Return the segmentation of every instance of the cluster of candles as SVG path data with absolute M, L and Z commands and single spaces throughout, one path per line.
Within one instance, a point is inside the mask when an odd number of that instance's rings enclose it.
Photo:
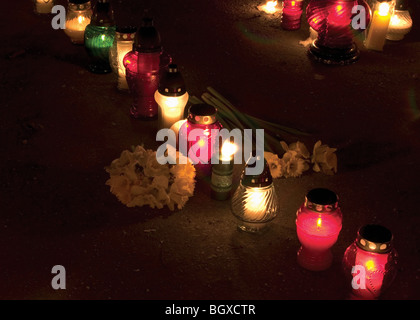
M 365 47 L 370 50 L 382 51 L 386 39 L 395 41 L 402 40 L 412 27 L 412 20 L 405 0 L 373 0 L 372 8 L 373 13 L 371 18 L 371 9 L 365 0 L 311 0 L 306 9 L 306 17 L 310 26 L 311 38 L 315 35 L 309 51 L 316 60 L 328 64 L 347 64 L 357 61 L 359 52 L 353 40 L 355 34 L 366 31 Z M 303 7 L 303 0 L 283 0 L 281 8 L 277 1 L 267 1 L 264 5 L 260 5 L 258 9 L 268 14 L 275 14 L 281 10 L 281 27 L 285 30 L 300 30 Z M 364 28 L 362 25 L 354 27 L 352 21 L 357 12 L 364 22 Z M 353 11 L 356 5 L 360 8 L 364 8 L 364 12 Z
M 115 26 L 112 9 L 108 0 L 98 0 L 92 11 L 90 0 L 69 0 L 69 9 L 67 13 L 66 33 L 74 44 L 84 44 L 91 59 L 90 71 L 97 73 L 115 72 L 117 79 L 117 89 L 133 93 L 133 104 L 129 112 L 134 118 L 145 119 L 157 118 L 159 128 L 176 128 L 180 132 L 179 139 L 188 139 L 187 151 L 193 148 L 207 148 L 206 159 L 192 159 L 194 163 L 207 162 L 218 152 L 219 163 L 211 165 L 211 198 L 222 201 L 230 199 L 232 213 L 237 218 L 239 230 L 252 233 L 261 233 L 267 230 L 269 224 L 278 214 L 279 204 L 270 170 L 265 159 L 262 173 L 255 175 L 246 175 L 246 169 L 256 164 L 258 159 L 245 165 L 238 188 L 232 193 L 233 158 L 240 148 L 228 140 L 224 141 L 219 149 L 215 150 L 212 143 L 215 139 L 211 135 L 212 130 L 223 128 L 217 120 L 217 109 L 207 104 L 197 104 L 190 106 L 186 120 L 183 114 L 189 97 L 184 80 L 169 54 L 163 51 L 160 36 L 150 17 L 144 17 L 140 28 Z M 363 299 L 376 299 L 395 277 L 397 254 L 393 246 L 393 238 L 390 230 L 378 225 L 365 225 L 358 231 L 356 239 L 344 252 L 343 267 L 351 280 L 353 297 Z M 296 230 L 301 246 L 297 253 L 298 264 L 304 268 L 314 271 L 326 270 L 331 266 L 333 259 L 331 249 L 338 239 L 342 226 L 342 215 L 336 194 L 328 189 L 318 188 L 308 192 L 296 215 Z M 349 20 L 342 4 L 338 11 L 334 0 L 312 1 L 315 5 L 307 10 L 311 27 L 318 32 L 317 49 L 336 43 L 334 24 L 328 33 L 323 33 L 319 17 L 312 14 L 320 9 L 331 10 L 330 20 L 340 25 Z M 294 30 L 299 28 L 303 1 L 284 0 L 283 5 L 283 16 L 282 23 L 285 29 Z M 378 5 L 374 13 L 367 44 L 381 46 L 375 35 L 380 33 L 384 36 L 388 29 L 376 27 L 393 20 L 388 12 L 385 16 Z M 52 6 L 53 0 L 35 0 L 40 13 L 48 10 L 40 5 Z M 186 138 L 193 129 L 201 129 L 204 134 L 193 141 Z M 346 47 L 351 40 L 345 31 L 339 38 L 342 46 Z M 276 12 L 277 1 L 266 8 L 270 12 Z M 354 272 L 356 266 L 363 267 L 359 273 Z

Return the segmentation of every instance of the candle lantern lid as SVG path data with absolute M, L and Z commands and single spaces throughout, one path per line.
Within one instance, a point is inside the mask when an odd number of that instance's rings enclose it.
M 214 107 L 210 105 L 206 104 L 194 104 L 189 108 L 188 121 L 195 124 L 208 125 L 212 124 L 216 122 L 217 109 Z
M 264 168 L 261 174 L 257 175 L 246 175 L 246 168 L 248 168 L 255 167 L 259 159 L 257 156 L 257 161 L 256 161 L 252 164 L 247 163 L 241 175 L 241 181 L 242 185 L 246 187 L 257 188 L 261 188 L 266 187 L 272 184 L 273 181 L 268 164 L 265 158 L 264 159 Z
M 356 243 L 358 247 L 366 251 L 376 253 L 385 253 L 390 252 L 393 246 L 393 237 L 392 232 L 388 229 L 380 225 L 370 224 L 364 226 L 360 228 L 357 234 Z
M 93 16 L 92 14 L 91 24 L 97 26 L 107 27 L 114 26 L 115 24 L 113 11 L 110 3 L 109 0 L 98 0 L 93 9 Z
M 134 45 L 135 50 L 142 53 L 153 53 L 162 51 L 161 40 L 160 35 L 156 28 L 154 27 L 154 23 L 152 18 L 148 17 L 144 17 L 142 20 L 142 25 L 138 30 L 136 34 Z
M 137 29 L 137 27 L 133 26 L 116 26 L 116 38 L 117 40 L 126 41 L 132 41 L 134 40 Z
M 167 70 L 163 76 L 160 80 L 158 89 L 159 93 L 166 96 L 175 97 L 180 96 L 186 93 L 186 88 L 184 80 L 181 74 L 178 70 L 177 64 L 170 64 Z
M 90 0 L 69 0 L 69 3 L 80 5 L 80 4 L 84 4 L 90 2 Z
M 324 188 L 317 188 L 309 191 L 305 198 L 305 207 L 311 210 L 319 212 L 327 212 L 335 210 L 338 208 L 338 196 L 332 191 L 328 189 Z

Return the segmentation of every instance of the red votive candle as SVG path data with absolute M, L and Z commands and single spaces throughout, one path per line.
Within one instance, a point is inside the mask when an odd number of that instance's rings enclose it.
M 301 17 L 303 10 L 303 0 L 284 0 L 283 5 L 283 9 L 281 21 L 281 27 L 286 30 L 296 30 L 300 28 L 301 24 Z
M 335 193 L 327 189 L 319 188 L 311 190 L 307 195 L 304 202 L 297 212 L 296 227 L 297 225 L 297 235 L 301 245 L 297 255 L 298 262 L 303 268 L 314 271 L 321 271 L 329 268 L 332 262 L 332 254 L 330 249 L 336 242 L 342 227 L 342 214 L 338 204 L 338 198 Z
M 393 234 L 387 229 L 381 225 L 366 225 L 359 229 L 356 239 L 346 250 L 343 259 L 343 268 L 351 286 L 351 299 L 357 299 L 370 300 L 379 298 L 383 291 L 388 288 L 396 276 L 397 268 L 398 255 L 393 245 Z
M 188 156 L 192 162 L 202 168 L 205 167 L 211 167 L 211 158 L 216 151 L 218 152 L 212 142 L 212 130 L 220 130 L 223 128 L 217 119 L 217 109 L 211 105 L 205 104 L 194 104 L 189 109 L 187 120 L 181 127 L 179 131 L 179 143 L 187 146 L 185 151 L 180 150 L 182 154 L 186 152 L 185 156 Z M 192 137 L 192 130 L 199 129 L 195 132 L 200 134 L 196 138 Z

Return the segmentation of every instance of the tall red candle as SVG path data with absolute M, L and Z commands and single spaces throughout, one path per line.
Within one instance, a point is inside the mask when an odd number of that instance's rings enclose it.
M 330 249 L 336 242 L 342 226 L 342 214 L 338 204 L 338 198 L 335 193 L 327 189 L 318 188 L 312 190 L 307 194 L 304 202 L 297 212 L 296 226 L 297 228 L 297 235 L 301 245 L 297 255 L 299 265 L 306 269 L 316 271 L 324 270 L 330 267 L 333 257 Z
M 133 103 L 130 109 L 130 113 L 134 118 L 147 119 L 157 118 L 158 113 L 158 106 L 154 98 L 154 94 L 158 88 L 160 76 L 171 62 L 171 57 L 163 51 L 161 44 L 160 36 L 153 24 L 153 20 L 149 18 L 143 18 L 143 23 L 136 34 L 133 50 L 126 54 L 123 60 L 124 67 L 126 68 L 126 79 L 133 98 Z

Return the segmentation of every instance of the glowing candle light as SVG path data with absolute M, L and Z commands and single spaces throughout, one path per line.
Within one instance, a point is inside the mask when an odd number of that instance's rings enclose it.
M 386 39 L 394 41 L 398 41 L 403 39 L 405 35 L 409 33 L 412 27 L 413 22 L 409 11 L 405 9 L 405 4 L 398 6 L 398 10 L 394 10 L 393 16 L 391 18 L 386 37 Z
M 239 230 L 252 233 L 260 233 L 266 230 L 268 223 L 274 219 L 277 215 L 278 209 L 278 201 L 269 167 L 265 159 L 264 160 L 264 171 L 258 176 L 245 175 L 245 168 L 242 173 L 240 185 L 236 190 L 232 198 L 231 207 L 233 215 L 238 219 L 238 226 Z M 246 166 L 252 167 L 247 164 Z
M 398 255 L 393 245 L 393 234 L 386 228 L 379 225 L 365 225 L 359 229 L 356 239 L 345 251 L 343 259 L 343 268 L 351 286 L 351 299 L 364 299 L 369 300 L 379 298 L 382 293 L 390 286 L 396 275 L 396 267 L 398 260 Z
M 156 90 L 154 97 L 159 106 L 158 121 L 160 129 L 165 128 L 171 128 L 174 123 L 183 119 L 185 107 L 188 101 L 189 95 L 186 89 L 184 80 L 176 64 L 170 64 L 166 73 L 160 78 L 158 90 Z
M 84 34 L 86 26 L 90 24 L 92 15 L 91 2 L 84 0 L 69 0 L 68 7 L 66 13 L 66 21 L 65 28 L 64 32 L 70 39 L 74 44 L 84 44 Z
M 181 127 L 179 133 L 179 144 L 186 145 L 186 154 L 194 164 L 198 164 L 203 169 L 209 168 L 211 160 L 215 152 L 219 152 L 213 142 L 212 144 L 212 130 L 220 130 L 223 128 L 217 119 L 217 109 L 211 105 L 205 104 L 194 104 L 189 108 L 187 120 Z M 196 129 L 199 134 L 194 141 L 194 137 L 191 138 L 190 133 Z
M 35 0 L 35 12 L 38 14 L 50 14 L 53 6 L 54 6 L 54 0 Z
M 86 27 L 84 35 L 85 48 L 91 60 L 89 66 L 89 70 L 93 73 L 108 73 L 112 71 L 109 61 L 109 52 L 113 42 L 116 28 L 112 9 L 109 0 L 98 0 L 94 8 L 91 23 Z
M 234 156 L 238 149 L 237 145 L 227 140 L 222 144 L 219 155 L 219 162 L 212 165 L 211 188 L 211 198 L 218 200 L 226 200 L 230 198 L 230 194 L 232 187 L 233 160 Z
M 283 8 L 281 22 L 281 27 L 285 30 L 296 30 L 300 28 L 301 24 L 301 17 L 303 10 L 303 0 L 284 0 L 283 3 Z
M 370 9 L 365 0 L 310 0 L 306 10 L 306 17 L 310 27 L 316 32 L 317 38 L 311 45 L 309 49 L 310 56 L 316 60 L 325 64 L 344 65 L 356 62 L 359 58 L 360 53 L 354 41 L 354 36 L 364 31 L 370 20 Z M 358 8 L 363 8 L 357 16 L 363 23 L 353 24 L 353 19 L 355 15 L 352 11 L 357 6 L 361 6 Z
M 393 10 L 394 5 L 394 1 L 386 1 L 380 2 L 378 1 L 374 6 L 374 12 L 371 24 L 370 24 L 365 42 L 365 47 L 370 50 L 383 51 L 383 47 L 385 43 L 387 33 Z
M 258 8 L 259 10 L 269 14 L 273 14 L 282 10 L 279 8 L 278 7 L 278 1 L 268 1 L 263 5 L 258 6 Z
M 117 86 L 118 90 L 123 91 L 129 91 L 128 84 L 126 78 L 126 70 L 123 63 L 123 60 L 126 54 L 132 50 L 133 48 L 134 39 L 137 28 L 135 27 L 125 27 L 117 26 L 114 39 L 113 44 L 109 52 L 109 58 L 111 67 L 116 77 Z
M 299 240 L 302 245 L 298 252 L 298 263 L 303 267 L 309 270 L 315 271 L 324 270 L 330 267 L 332 260 L 332 255 L 330 249 L 336 242 L 342 226 L 342 213 L 338 206 L 338 199 L 335 193 L 327 189 L 318 188 L 310 191 L 307 195 L 304 202 L 297 212 L 296 227 L 297 225 L 297 233 Z

